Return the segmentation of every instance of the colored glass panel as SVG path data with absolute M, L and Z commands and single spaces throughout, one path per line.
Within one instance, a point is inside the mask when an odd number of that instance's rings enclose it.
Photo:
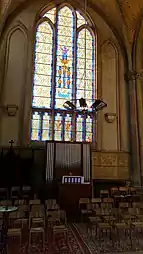
M 77 11 L 76 10 L 77 20 L 77 28 L 81 26 L 82 25 L 86 24 L 87 23 L 84 17 Z
M 72 115 L 68 114 L 67 114 L 65 118 L 64 131 L 64 140 L 67 141 L 71 141 L 72 139 Z
M 48 76 L 41 75 L 35 74 L 34 77 L 34 84 L 39 85 L 43 84 L 41 85 L 45 87 L 47 86 L 50 86 L 51 82 L 51 76 L 50 75 Z
M 86 121 L 86 141 L 88 142 L 92 142 L 92 134 L 93 136 L 92 132 L 93 134 L 92 128 L 93 130 L 93 118 L 92 120 L 91 116 L 87 116 Z
M 55 23 L 56 15 L 55 16 L 56 12 L 56 8 L 54 8 L 48 11 L 48 12 L 43 15 L 43 17 L 47 17 L 48 18 L 54 23 Z
M 51 106 L 51 86 L 52 66 L 52 52 L 53 32 L 48 22 L 42 22 L 37 28 L 36 38 L 35 53 L 35 63 L 33 83 L 33 107 L 48 108 Z
M 51 116 L 47 113 L 46 112 L 43 116 L 42 129 L 42 140 L 51 140 L 52 138 L 52 123 Z
M 62 139 L 63 124 L 63 118 L 60 113 L 57 113 L 54 120 L 54 140 L 61 141 Z
M 40 127 L 41 123 L 40 125 L 41 121 L 40 116 L 37 112 L 33 114 L 32 117 L 32 121 L 31 136 L 31 140 L 40 140 Z
M 93 101 L 95 97 L 94 90 L 94 80 L 95 82 L 94 73 L 94 43 L 92 35 L 86 28 L 84 28 L 79 32 L 77 42 L 77 70 L 76 89 L 76 98 L 78 99 L 82 97 L 84 97 L 86 100 L 88 104 L 92 104 Z M 79 102 L 77 99 L 77 105 L 79 108 Z
M 84 131 L 84 120 L 82 115 L 78 115 L 76 121 L 76 141 L 81 141 L 82 142 L 83 141 Z
M 74 35 L 73 14 L 71 10 L 67 7 L 63 7 L 63 8 L 59 10 L 58 16 L 57 31 L 57 47 L 56 56 L 57 60 L 56 69 L 56 85 L 55 104 L 55 108 L 63 108 L 63 105 L 66 100 L 71 100 L 72 98 L 73 73 L 73 63 L 74 43 Z

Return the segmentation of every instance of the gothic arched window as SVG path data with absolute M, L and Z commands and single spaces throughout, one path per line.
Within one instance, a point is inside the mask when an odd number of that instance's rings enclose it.
M 90 21 L 84 18 L 79 11 L 76 10 L 67 6 L 60 6 L 47 11 L 39 20 L 36 31 L 35 54 L 33 86 L 32 109 L 31 134 L 31 140 L 37 140 L 42 141 L 46 140 L 69 141 L 82 141 L 92 142 L 95 138 L 94 116 L 91 114 L 84 114 L 80 111 L 73 112 L 64 109 L 63 105 L 65 101 L 72 101 L 78 108 L 78 101 L 82 96 L 90 105 L 96 99 L 95 70 L 96 57 L 95 50 L 95 38 L 92 31 Z

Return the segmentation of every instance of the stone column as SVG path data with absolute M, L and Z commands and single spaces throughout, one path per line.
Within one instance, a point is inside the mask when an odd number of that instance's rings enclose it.
M 133 71 L 130 71 L 125 75 L 128 86 L 129 95 L 130 113 L 130 120 L 129 118 L 130 124 L 130 138 L 131 156 L 131 179 L 132 183 L 136 186 L 141 186 L 141 171 L 140 158 L 139 139 L 139 135 L 138 116 L 138 108 L 137 99 L 136 80 L 138 75 L 137 72 Z
M 143 81 L 143 71 L 141 71 L 136 73 L 136 84 L 137 100 L 137 106 L 138 122 L 139 139 L 139 149 L 140 163 L 141 179 L 141 185 L 143 185 L 143 87 L 142 89 Z

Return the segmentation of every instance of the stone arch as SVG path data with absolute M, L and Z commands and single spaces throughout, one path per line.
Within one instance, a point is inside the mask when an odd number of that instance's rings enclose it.
M 3 106 L 4 106 L 8 104 L 16 104 L 18 107 L 18 113 L 14 120 L 13 118 L 12 124 L 14 125 L 17 123 L 19 131 L 16 133 L 13 132 L 14 138 L 17 144 L 20 144 L 22 139 L 23 125 L 24 106 L 25 102 L 25 92 L 27 80 L 27 71 L 26 67 L 27 57 L 27 48 L 28 38 L 27 31 L 24 25 L 20 22 L 16 22 L 14 26 L 10 29 L 7 32 L 7 34 L 5 38 L 6 42 L 5 57 L 5 63 L 3 83 L 1 93 L 1 102 Z M 1 127 L 1 134 L 2 134 L 4 130 L 7 124 L 7 120 L 9 120 L 5 117 L 1 116 L 3 119 Z M 6 141 L 7 140 L 4 141 L 5 137 L 2 135 L 0 136 L 3 137 L 2 143 Z

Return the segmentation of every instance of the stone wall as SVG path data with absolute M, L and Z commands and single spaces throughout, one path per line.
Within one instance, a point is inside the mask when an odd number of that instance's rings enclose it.
M 31 114 L 32 92 L 32 83 L 34 63 L 34 45 L 35 37 L 36 21 L 40 12 L 47 4 L 47 0 L 42 0 L 28 3 L 24 9 L 19 9 L 12 18 L 5 28 L 0 46 L 0 102 L 1 106 L 0 113 L 0 146 L 7 146 L 10 139 L 14 139 L 16 146 L 26 146 L 30 143 L 30 124 Z M 97 117 L 96 134 L 96 150 L 102 150 L 112 151 L 115 153 L 122 151 L 128 154 L 129 150 L 128 103 L 128 93 L 126 83 L 124 79 L 125 68 L 124 59 L 120 45 L 117 39 L 108 25 L 91 7 L 87 7 L 87 11 L 91 18 L 96 35 L 97 56 L 96 81 L 95 85 L 97 89 L 97 97 L 102 99 L 107 102 L 108 106 L 104 111 L 98 113 Z M 8 116 L 6 108 L 11 104 L 17 105 L 18 109 L 16 116 L 12 117 Z M 74 6 L 78 9 L 82 8 L 80 1 Z M 109 173 L 104 170 L 105 178 Z M 118 176 L 121 174 L 116 172 L 114 175 Z M 52 3 L 49 8 L 53 7 Z M 101 177 L 104 177 L 103 172 Z

